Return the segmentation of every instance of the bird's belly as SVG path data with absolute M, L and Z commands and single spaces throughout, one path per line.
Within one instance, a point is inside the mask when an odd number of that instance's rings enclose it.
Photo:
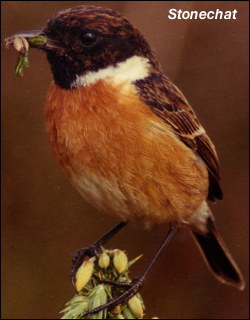
M 168 127 L 143 104 L 128 97 L 124 100 L 113 97 L 114 91 L 110 92 L 110 96 L 97 99 L 101 94 L 96 92 L 93 99 L 89 98 L 89 93 L 84 92 L 84 97 L 88 96 L 88 101 L 83 101 L 81 89 L 60 91 L 54 84 L 50 90 L 46 113 L 46 123 L 51 145 L 68 177 L 85 199 L 101 211 L 118 217 L 123 220 L 130 221 L 140 221 L 147 225 L 168 221 L 182 221 L 191 216 L 206 198 L 208 187 L 207 171 L 204 164 L 170 131 Z M 129 101 L 134 108 L 129 107 Z M 113 100 L 118 101 L 114 106 Z
M 164 219 L 164 213 L 158 208 L 154 208 L 150 200 L 139 190 L 135 186 L 131 186 L 126 185 L 122 182 L 115 181 L 115 176 L 109 180 L 91 173 L 86 173 L 75 177 L 72 182 L 84 198 L 95 207 L 99 210 L 113 216 L 115 216 L 124 221 L 144 222 L 147 225 L 153 222 L 158 222 L 166 220 L 166 216 Z

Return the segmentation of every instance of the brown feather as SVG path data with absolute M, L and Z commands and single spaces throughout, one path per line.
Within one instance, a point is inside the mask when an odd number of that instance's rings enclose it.
M 185 221 L 189 219 L 206 198 L 208 190 L 208 176 L 206 168 L 196 155 L 180 141 L 167 124 L 160 119 L 136 96 L 132 85 L 129 90 L 121 92 L 121 88 L 109 84 L 104 81 L 100 81 L 94 85 L 83 87 L 73 90 L 63 90 L 55 85 L 51 85 L 46 110 L 46 121 L 50 142 L 61 164 L 71 181 L 86 199 L 101 211 L 117 216 L 122 220 L 135 221 L 143 221 L 146 226 L 165 221 Z
M 219 163 L 215 147 L 203 128 L 190 105 L 182 93 L 167 77 L 160 73 L 152 72 L 150 76 L 142 80 L 136 81 L 136 85 L 139 95 L 155 114 L 165 121 L 186 145 L 194 151 L 206 164 L 209 174 L 209 183 L 210 181 L 208 197 L 209 200 L 222 199 L 223 195 L 220 185 Z

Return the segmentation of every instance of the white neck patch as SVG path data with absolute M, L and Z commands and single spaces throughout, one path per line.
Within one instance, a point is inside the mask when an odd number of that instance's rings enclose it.
M 101 69 L 96 72 L 88 72 L 81 76 L 77 76 L 76 80 L 71 84 L 71 88 L 77 88 L 81 86 L 86 86 L 94 84 L 98 81 L 105 79 L 110 80 L 118 84 L 124 82 L 128 82 L 130 83 L 134 81 L 146 78 L 149 74 L 150 64 L 148 58 L 138 56 L 134 56 L 124 61 L 119 63 L 115 66 L 110 66 L 104 69 Z

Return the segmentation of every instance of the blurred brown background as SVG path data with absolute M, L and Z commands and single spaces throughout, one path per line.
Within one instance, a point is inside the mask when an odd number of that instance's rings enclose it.
M 248 217 L 248 143 L 247 138 L 248 120 L 248 2 L 244 1 L 59 1 L 2 1 L 2 107 L 2 161 L 3 210 L 2 223 L 3 257 L 2 319 L 45 319 L 58 318 L 58 312 L 74 294 L 69 278 L 72 252 L 81 247 L 90 244 L 118 221 L 98 212 L 87 204 L 67 181 L 56 162 L 48 144 L 43 122 L 43 110 L 47 89 L 51 80 L 50 70 L 43 52 L 32 51 L 30 55 L 31 68 L 26 70 L 23 78 L 16 77 L 13 70 L 18 56 L 14 51 L 4 49 L 4 38 L 18 31 L 41 28 L 51 15 L 62 9 L 81 4 L 100 5 L 118 10 L 140 29 L 155 50 L 166 73 L 184 92 L 216 146 L 222 165 L 222 181 L 225 197 L 223 201 L 211 206 L 225 240 L 246 277 L 248 273 Z M 141 292 L 145 300 L 148 318 L 156 315 L 161 318 L 182 319 L 247 319 L 248 315 L 247 288 L 243 293 L 219 283 L 209 273 L 189 233 L 184 230 L 179 233 L 152 270 Z M 167 225 L 155 226 L 150 232 L 144 231 L 141 225 L 130 225 L 107 244 L 108 248 L 125 248 L 131 258 L 143 253 L 144 257 L 133 270 L 133 276 L 138 275 L 156 250 L 167 229 Z M 237 20 L 168 20 L 168 10 L 172 8 L 187 10 L 238 10 Z

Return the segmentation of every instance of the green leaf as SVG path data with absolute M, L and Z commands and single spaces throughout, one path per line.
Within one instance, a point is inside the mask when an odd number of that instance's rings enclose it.
M 128 266 L 129 268 L 140 259 L 142 258 L 143 254 L 140 255 L 132 260 L 130 262 L 129 260 Z
M 35 36 L 31 38 L 27 39 L 29 43 L 30 44 L 36 46 L 42 46 L 46 44 L 48 40 L 46 36 L 40 35 L 36 36 Z
M 76 303 L 70 307 L 73 307 L 66 313 L 65 313 L 61 319 L 80 319 L 82 315 L 88 311 L 88 302 L 84 302 L 80 303 Z
M 128 307 L 126 307 L 122 312 L 123 315 L 125 319 L 136 319 Z

